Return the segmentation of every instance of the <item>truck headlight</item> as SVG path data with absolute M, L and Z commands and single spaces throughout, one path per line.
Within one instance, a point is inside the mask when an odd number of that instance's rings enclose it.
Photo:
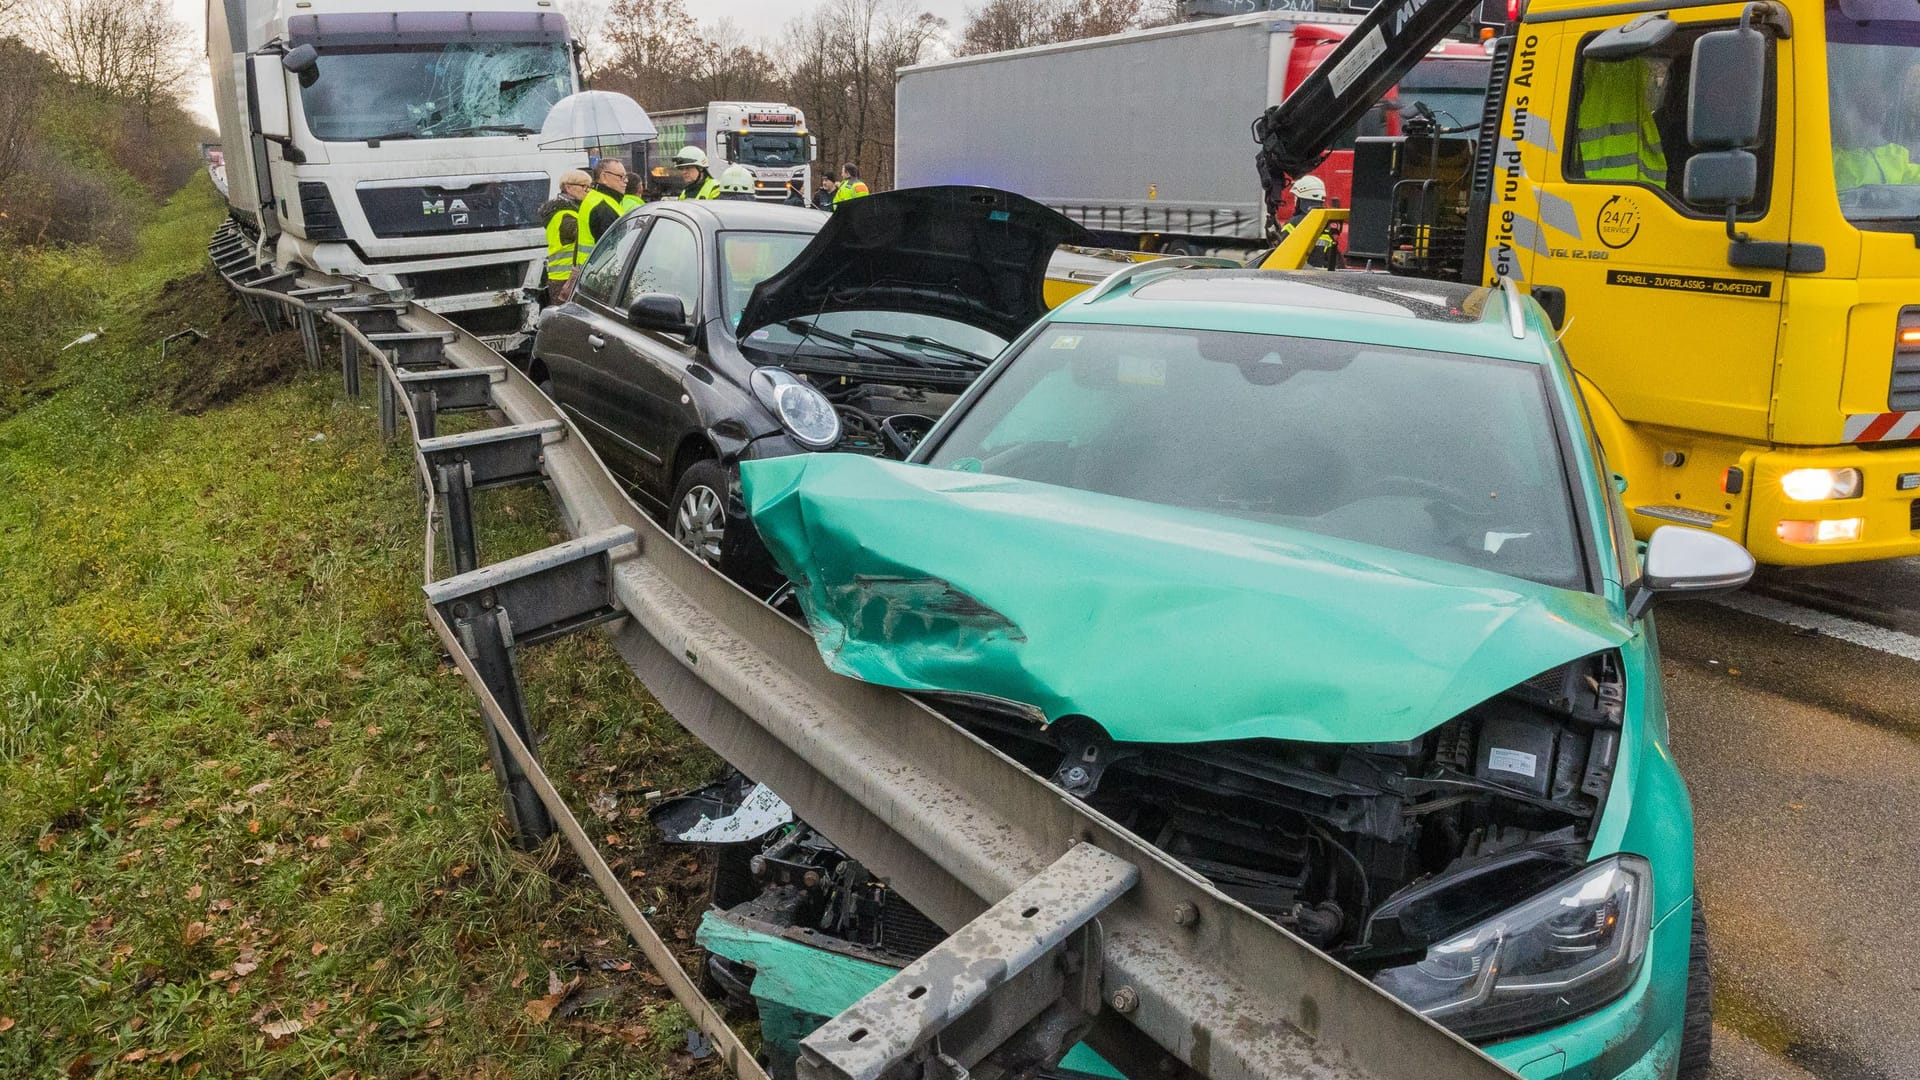
M 1397 998 L 1463 1037 L 1479 1041 L 1545 1027 L 1592 1011 L 1619 996 L 1634 982 L 1643 963 L 1651 922 L 1652 886 L 1650 866 L 1638 856 L 1617 855 L 1591 865 L 1576 876 L 1460 934 L 1430 947 L 1420 962 L 1379 972 L 1374 981 Z
M 804 447 L 813 450 L 825 450 L 836 444 L 841 436 L 841 421 L 830 401 L 814 387 L 781 368 L 763 367 L 755 370 L 750 378 L 751 387 L 757 399 L 772 412 L 789 434 Z
M 1784 473 L 1781 478 L 1782 488 L 1787 497 L 1794 501 L 1805 502 L 1856 498 L 1860 495 L 1862 487 L 1860 470 L 1853 468 L 1830 469 L 1820 468 L 1799 468 Z

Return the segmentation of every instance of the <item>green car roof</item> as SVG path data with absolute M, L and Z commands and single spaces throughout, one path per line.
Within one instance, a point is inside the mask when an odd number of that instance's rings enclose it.
M 1185 269 L 1155 273 L 1150 262 L 1114 290 L 1092 289 L 1051 312 L 1047 322 L 1094 323 L 1258 333 L 1352 341 L 1394 347 L 1419 348 L 1544 364 L 1550 362 L 1552 333 L 1532 301 L 1520 300 L 1525 337 L 1513 336 L 1506 300 L 1500 290 L 1377 274 L 1267 271 L 1243 269 Z

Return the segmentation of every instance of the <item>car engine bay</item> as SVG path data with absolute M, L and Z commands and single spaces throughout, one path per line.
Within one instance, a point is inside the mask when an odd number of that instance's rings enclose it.
M 1536 676 L 1406 742 L 1347 745 L 1264 739 L 1192 744 L 1116 744 L 1090 720 L 1070 718 L 1045 726 L 1019 705 L 940 695 L 936 704 L 957 722 L 1203 875 L 1223 891 L 1365 975 L 1421 956 L 1427 947 L 1582 867 L 1617 764 L 1624 688 L 1618 655 L 1599 653 Z M 907 963 L 946 936 L 880 880 L 801 822 L 721 850 L 713 900 L 728 918 L 831 950 L 896 965 Z

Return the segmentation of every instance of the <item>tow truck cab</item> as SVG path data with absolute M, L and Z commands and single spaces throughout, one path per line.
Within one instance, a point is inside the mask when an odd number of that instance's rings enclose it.
M 1369 176 L 1364 140 L 1350 231 L 1355 248 L 1379 244 L 1394 272 L 1487 281 L 1510 276 L 1558 315 L 1569 353 L 1639 536 L 1672 522 L 1709 530 L 1743 543 L 1762 563 L 1834 563 L 1920 554 L 1920 167 L 1920 13 L 1871 0 L 1674 3 L 1665 9 L 1577 0 L 1531 0 L 1498 43 L 1483 136 L 1416 133 L 1385 149 L 1386 170 Z
M 1512 54 L 1501 146 L 1534 183 L 1495 182 L 1490 222 L 1530 226 L 1540 243 L 1514 246 L 1513 264 L 1525 281 L 1564 290 L 1568 320 L 1565 345 L 1580 370 L 1613 465 L 1631 479 L 1626 499 L 1638 532 L 1677 520 L 1741 540 L 1765 563 L 1804 564 L 1911 555 L 1920 547 L 1920 308 L 1907 307 L 1920 297 L 1920 176 L 1875 175 L 1873 184 L 1842 189 L 1835 162 L 1864 147 L 1900 144 L 1920 118 L 1904 100 L 1909 70 L 1920 75 L 1920 14 L 1847 3 L 1715 4 L 1623 17 L 1571 0 L 1539 0 L 1524 14 Z M 1652 117 L 1662 137 L 1666 179 L 1589 180 L 1579 141 L 1579 95 L 1600 64 L 1636 61 L 1646 70 Z M 1748 79 L 1759 99 L 1753 138 L 1688 128 L 1687 112 L 1731 91 L 1726 78 Z M 1673 24 L 1637 56 L 1607 62 L 1586 55 L 1593 42 L 1637 19 Z M 1722 193 L 1710 190 L 1710 171 L 1730 153 L 1752 155 L 1752 193 L 1735 192 L 1732 239 Z M 1752 53 L 1736 60 L 1715 49 L 1737 40 L 1745 16 Z

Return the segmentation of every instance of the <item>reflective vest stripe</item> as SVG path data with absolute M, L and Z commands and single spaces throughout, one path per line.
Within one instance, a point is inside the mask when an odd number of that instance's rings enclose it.
M 1647 67 L 1642 59 L 1588 62 L 1583 69 L 1583 89 L 1577 113 L 1576 130 L 1578 158 L 1583 178 L 1666 183 L 1667 171 L 1659 130 L 1646 99 Z
M 719 193 L 719 182 L 711 176 L 707 176 L 700 186 L 698 191 L 690 195 L 691 188 L 683 189 L 678 196 L 683 200 L 690 198 L 697 199 L 716 199 Z
M 567 244 L 562 241 L 561 228 L 569 217 L 578 218 L 576 210 L 563 208 L 552 215 L 546 225 L 547 256 L 545 260 L 546 278 L 551 281 L 563 281 L 570 278 L 573 268 L 583 262 L 590 248 L 584 249 L 577 243 Z M 576 225 L 576 238 L 580 234 Z
M 596 188 L 583 199 L 578 211 L 580 223 L 579 232 L 579 243 L 583 253 L 581 261 L 584 261 L 586 252 L 590 252 L 596 240 L 591 224 L 592 212 L 596 206 L 603 203 L 613 208 L 617 217 L 623 212 L 618 201 Z

